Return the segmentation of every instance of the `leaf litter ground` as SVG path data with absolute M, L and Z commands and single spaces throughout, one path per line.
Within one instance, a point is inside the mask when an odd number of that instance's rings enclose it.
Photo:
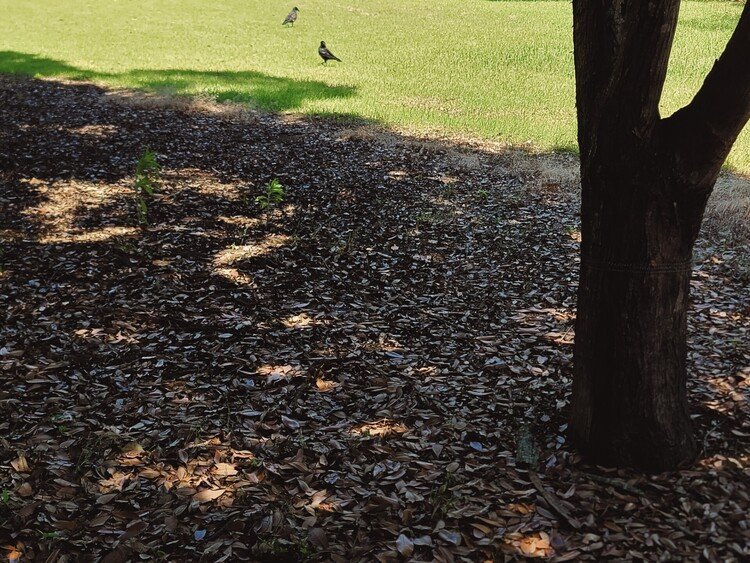
M 401 560 L 467 561 L 527 557 L 567 560 L 612 558 L 738 560 L 750 558 L 750 301 L 747 279 L 730 264 L 746 247 L 729 248 L 720 238 L 702 240 L 694 274 L 690 338 L 690 397 L 703 453 L 693 466 L 660 476 L 588 466 L 568 447 L 564 426 L 569 403 L 578 242 L 577 204 L 562 188 L 509 169 L 503 155 L 329 123 L 266 115 L 222 116 L 208 112 L 127 104 L 92 85 L 0 78 L 0 159 L 2 218 L 0 365 L 0 541 L 9 559 L 52 560 Z M 137 229 L 133 188 L 134 163 L 147 147 L 156 152 L 163 169 L 160 189 L 149 206 L 150 227 Z M 253 200 L 274 177 L 285 187 L 285 201 L 263 212 Z

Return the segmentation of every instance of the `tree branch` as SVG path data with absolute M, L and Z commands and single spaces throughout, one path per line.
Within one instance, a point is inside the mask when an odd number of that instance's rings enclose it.
M 722 165 L 739 134 L 750 119 L 750 20 L 750 4 L 746 4 L 736 28 L 723 53 L 715 63 L 698 92 L 690 103 L 662 122 L 667 150 L 676 150 L 678 165 L 689 171 L 684 179 L 687 184 L 703 188 L 711 188 Z
M 587 154 L 590 147 L 596 146 L 599 131 L 606 132 L 606 137 L 615 140 L 611 132 L 620 131 L 626 134 L 634 131 L 638 134 L 653 127 L 659 122 L 658 106 L 665 78 L 681 0 L 573 0 L 577 100 L 579 121 L 579 139 L 582 155 Z

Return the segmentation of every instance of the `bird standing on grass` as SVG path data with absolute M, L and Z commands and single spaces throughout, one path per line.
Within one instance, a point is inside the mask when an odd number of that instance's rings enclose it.
M 283 25 L 291 24 L 292 26 L 293 27 L 296 20 L 298 16 L 299 9 L 295 6 L 288 15 L 287 15 L 282 24 Z
M 319 54 L 323 60 L 323 64 L 327 63 L 329 59 L 330 60 L 335 60 L 339 62 L 343 62 L 341 60 L 328 50 L 324 41 L 321 41 L 318 50 Z

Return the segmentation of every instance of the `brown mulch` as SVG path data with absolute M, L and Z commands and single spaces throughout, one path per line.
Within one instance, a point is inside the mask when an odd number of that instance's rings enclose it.
M 185 109 L 127 107 L 92 85 L 0 77 L 0 312 L 0 545 L 7 557 L 41 561 L 220 560 L 466 560 L 547 557 L 557 561 L 617 559 L 740 561 L 750 558 L 750 293 L 747 279 L 727 265 L 732 252 L 719 240 L 702 240 L 695 269 L 690 334 L 690 396 L 703 453 L 693 467 L 655 476 L 588 466 L 567 446 L 565 421 L 569 402 L 578 241 L 576 204 L 565 192 L 507 168 L 502 155 L 391 135 L 389 142 L 346 125 L 266 115 L 237 119 Z M 148 146 L 163 166 L 161 187 L 149 206 L 150 227 L 137 228 L 133 194 L 134 163 Z M 285 187 L 285 201 L 265 214 L 253 200 L 274 177 Z

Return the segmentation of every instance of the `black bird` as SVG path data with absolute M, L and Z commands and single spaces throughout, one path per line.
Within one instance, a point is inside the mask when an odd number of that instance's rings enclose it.
M 295 6 L 288 15 L 287 15 L 282 24 L 283 25 L 291 24 L 293 26 L 298 16 L 299 9 Z
M 330 60 L 335 60 L 339 62 L 343 62 L 341 60 L 328 50 L 324 41 L 321 41 L 318 50 L 319 54 L 323 60 L 323 64 L 327 63 Z

